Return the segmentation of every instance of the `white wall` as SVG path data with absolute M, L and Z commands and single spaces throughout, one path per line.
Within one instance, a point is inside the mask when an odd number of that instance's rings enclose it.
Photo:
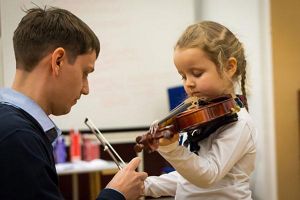
M 1 14 L 1 2 L 0 5 L 0 88 L 3 87 L 4 83 L 3 67 L 3 63 L 2 54 L 3 56 L 2 49 L 3 49 L 2 46 L 2 37 L 1 22 L 1 17 L 2 19 Z
M 119 0 L 110 1 L 102 0 L 88 0 L 84 1 L 78 0 L 48 0 L 49 4 L 67 9 L 73 12 L 86 22 L 95 32 L 99 37 L 101 44 L 101 50 L 99 58 L 96 63 L 95 72 L 90 77 L 90 94 L 88 98 L 82 98 L 69 115 L 61 117 L 52 117 L 61 129 L 78 128 L 86 128 L 83 122 L 87 115 L 101 128 L 118 128 L 148 126 L 153 120 L 164 117 L 168 112 L 168 104 L 167 87 L 181 85 L 181 78 L 176 72 L 172 59 L 173 47 L 180 34 L 187 25 L 194 22 L 194 0 L 168 0 L 160 1 L 134 0 L 129 1 Z M 3 1 L 3 25 L 5 29 L 3 34 L 5 50 L 4 55 L 4 86 L 11 85 L 15 65 L 11 39 L 13 31 L 24 14 L 19 7 L 32 7 L 31 0 L 18 2 L 19 1 Z M 36 0 L 37 4 L 42 6 L 41 1 Z
M 3 49 L 2 46 L 2 39 L 0 36 L 0 87 L 1 89 L 4 85 L 4 80 L 3 67 L 3 63 L 2 54 L 3 56 L 2 49 Z
M 257 125 L 259 133 L 257 166 L 252 187 L 254 191 L 254 198 L 260 200 L 268 199 L 273 200 L 277 199 L 276 185 L 274 135 L 272 73 L 270 33 L 269 0 L 254 0 L 250 1 L 234 0 L 227 1 L 217 0 L 170 0 L 158 1 L 136 0 L 127 1 L 121 0 L 110 1 L 100 0 L 66 0 L 62 1 L 54 0 L 39 0 L 33 2 L 53 5 L 69 9 L 85 21 L 96 33 L 99 37 L 101 42 L 101 53 L 96 65 L 96 72 L 91 77 L 91 93 L 88 98 L 83 98 L 68 116 L 54 118 L 60 127 L 67 129 L 73 127 L 81 127 L 84 119 L 87 115 L 101 128 L 142 126 L 147 125 L 155 119 L 165 116 L 168 111 L 168 104 L 166 92 L 166 88 L 180 84 L 180 78 L 176 73 L 172 60 L 173 45 L 186 26 L 198 20 L 214 20 L 222 23 L 233 31 L 245 45 L 249 67 L 248 71 L 250 111 Z M 23 14 L 19 8 L 23 6 L 32 7 L 31 0 L 16 1 L 6 0 L 1 0 L 1 22 L 3 50 L 4 78 L 4 85 L 9 86 L 12 82 L 15 66 L 12 45 L 12 34 Z

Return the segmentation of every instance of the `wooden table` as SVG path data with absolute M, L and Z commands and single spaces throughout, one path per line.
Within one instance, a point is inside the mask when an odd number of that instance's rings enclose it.
M 83 173 L 88 173 L 89 175 L 89 183 L 90 195 L 91 199 L 95 200 L 99 193 L 101 186 L 101 175 L 112 175 L 116 173 L 117 173 L 118 169 L 115 163 L 111 161 L 107 161 L 99 159 L 90 162 L 82 161 L 71 163 L 70 162 L 66 163 L 56 164 L 56 169 L 59 176 L 66 175 L 71 175 L 72 177 L 72 188 L 73 200 L 77 200 L 79 199 L 78 178 L 78 174 Z

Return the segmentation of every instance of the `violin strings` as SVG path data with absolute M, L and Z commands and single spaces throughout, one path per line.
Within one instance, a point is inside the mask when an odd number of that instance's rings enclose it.
M 188 108 L 195 103 L 195 98 L 191 97 L 192 98 L 189 98 L 184 101 L 177 106 L 173 109 L 170 112 L 170 114 L 158 122 L 158 126 L 159 125 L 163 123 L 179 113 L 182 112 Z

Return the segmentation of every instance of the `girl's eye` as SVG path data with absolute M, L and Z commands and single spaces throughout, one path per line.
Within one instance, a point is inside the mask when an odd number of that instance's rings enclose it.
M 196 71 L 198 72 L 193 72 L 193 76 L 196 77 L 200 77 L 203 73 L 204 72 Z

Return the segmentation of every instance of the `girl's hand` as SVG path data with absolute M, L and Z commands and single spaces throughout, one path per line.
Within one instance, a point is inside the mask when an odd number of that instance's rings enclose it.
M 164 137 L 159 139 L 158 144 L 160 146 L 166 146 L 175 142 L 178 142 L 179 138 L 179 133 L 176 133 L 172 132 L 172 129 L 168 129 L 161 131 L 160 135 L 161 134 L 165 136 Z M 155 135 L 158 130 L 159 126 L 158 125 L 158 120 L 154 120 L 156 121 L 153 121 L 151 125 L 150 124 L 149 132 L 153 135 Z
M 168 145 L 179 141 L 179 133 L 174 133 L 176 134 L 172 133 L 174 134 L 173 137 L 169 138 L 160 138 L 159 141 L 159 146 L 166 146 Z
M 167 127 L 160 128 L 157 121 L 154 121 L 151 125 L 148 132 L 146 134 L 139 136 L 136 137 L 136 143 L 137 143 L 134 147 L 134 149 L 137 153 L 142 151 L 143 149 L 147 151 L 149 153 L 156 151 L 159 147 L 160 146 L 165 146 L 173 143 L 178 142 L 179 136 L 173 125 L 165 126 Z

